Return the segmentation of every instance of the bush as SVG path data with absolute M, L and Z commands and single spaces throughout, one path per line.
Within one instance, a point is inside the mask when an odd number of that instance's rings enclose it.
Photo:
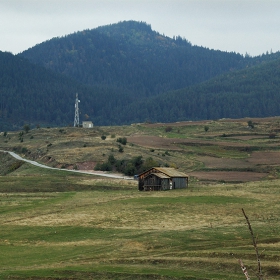
M 123 148 L 120 144 L 118 147 L 119 149 L 117 150 L 121 153 L 125 150 Z
M 8 167 L 8 171 L 9 173 L 15 171 L 16 170 L 23 165 L 24 162 L 22 161 L 17 161 L 13 163 Z
M 249 128 L 253 128 L 252 129 L 254 128 L 254 125 L 252 121 L 250 119 L 247 123 Z
M 124 173 L 124 174 L 128 176 L 132 176 L 136 173 L 136 169 L 134 165 L 130 162 L 130 164 L 129 162 L 125 168 Z
M 25 124 L 23 128 L 26 134 L 27 133 L 28 133 L 30 129 L 30 126 L 27 124 Z
M 119 138 L 118 137 L 117 142 L 123 144 L 121 145 L 126 145 L 127 143 L 127 138 L 125 137 L 121 138 Z
M 172 131 L 172 127 L 170 126 L 169 126 L 165 128 L 165 132 L 171 132 Z
M 28 149 L 24 147 L 22 147 L 21 152 L 21 153 L 26 154 L 28 151 Z
M 102 140 L 106 140 L 106 136 L 104 135 L 102 135 L 101 138 Z
M 113 165 L 117 162 L 116 161 L 115 157 L 111 154 L 110 156 L 109 154 L 108 161 L 111 165 Z
M 275 139 L 276 137 L 276 133 L 270 133 L 269 135 L 269 139 Z

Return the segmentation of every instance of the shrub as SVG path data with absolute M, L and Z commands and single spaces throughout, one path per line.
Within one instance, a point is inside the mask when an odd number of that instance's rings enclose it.
M 127 164 L 125 168 L 124 173 L 125 175 L 130 176 L 134 175 L 136 173 L 136 169 L 134 165 L 130 162 L 130 163 Z
M 249 128 L 253 128 L 252 129 L 254 128 L 254 125 L 252 121 L 250 119 L 247 123 Z
M 24 147 L 22 147 L 21 152 L 21 153 L 26 154 L 28 151 L 28 149 Z
M 26 134 L 27 133 L 28 133 L 30 129 L 30 126 L 27 124 L 25 124 L 23 128 Z
M 169 126 L 165 128 L 165 132 L 171 132 L 172 131 L 172 127 L 170 126 Z
M 120 144 L 118 147 L 119 149 L 117 150 L 121 153 L 125 150 L 123 148 Z
M 13 163 L 8 167 L 8 171 L 9 173 L 15 171 L 16 170 L 23 165 L 24 162 L 22 161 L 17 161 Z
M 275 139 L 276 137 L 276 133 L 270 133 L 269 135 L 269 139 Z
M 115 157 L 111 154 L 110 156 L 109 154 L 108 161 L 111 165 L 113 165 L 117 162 L 116 161 Z
M 102 140 L 105 140 L 106 138 L 105 134 L 104 136 L 103 134 L 101 137 Z
M 127 143 L 127 138 L 125 137 L 121 138 L 119 138 L 118 137 L 117 142 L 123 144 L 121 145 L 126 145 Z

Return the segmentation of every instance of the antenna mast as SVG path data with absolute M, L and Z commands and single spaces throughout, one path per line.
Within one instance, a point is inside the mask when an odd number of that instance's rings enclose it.
M 74 127 L 79 127 L 79 109 L 78 105 L 80 101 L 78 98 L 78 93 L 76 93 L 75 109 L 74 125 Z

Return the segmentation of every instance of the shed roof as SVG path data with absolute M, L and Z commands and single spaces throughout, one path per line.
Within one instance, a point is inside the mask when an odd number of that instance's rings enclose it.
M 168 176 L 162 173 L 152 173 L 149 175 L 154 175 L 162 179 L 168 179 L 171 177 L 169 176 Z
M 156 167 L 155 169 L 164 174 L 170 177 L 188 177 L 185 173 L 175 170 L 177 169 L 172 168 Z
M 173 177 L 179 177 L 186 178 L 189 176 L 184 173 L 177 170 L 173 168 L 158 167 L 154 167 L 138 175 L 139 176 L 152 173 L 156 173 L 158 174 L 159 172 L 166 175 L 166 176 Z

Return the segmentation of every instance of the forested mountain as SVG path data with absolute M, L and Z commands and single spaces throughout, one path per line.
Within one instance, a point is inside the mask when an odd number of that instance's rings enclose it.
M 86 115 L 97 125 L 117 125 L 148 121 L 157 122 L 170 122 L 184 120 L 250 117 L 260 117 L 280 115 L 279 101 L 280 67 L 280 53 L 268 54 L 257 57 L 243 56 L 239 54 L 211 50 L 196 46 L 179 36 L 171 39 L 152 30 L 147 23 L 128 21 L 75 33 L 61 38 L 55 38 L 34 47 L 17 56 L 0 52 L 0 131 L 21 128 L 25 122 L 31 124 L 64 126 L 73 124 L 75 95 L 79 93 L 81 115 L 80 120 Z
M 201 84 L 183 89 L 163 94 L 159 97 L 153 97 L 148 100 L 132 104 L 125 110 L 125 115 L 121 116 L 121 113 L 115 112 L 124 120 L 127 116 L 135 122 L 143 120 L 138 116 L 145 115 L 147 119 L 153 122 L 170 122 L 186 120 L 212 119 L 229 118 L 280 116 L 280 59 L 273 61 L 245 69 L 221 75 Z
M 129 90 L 131 95 L 138 97 L 151 96 L 171 90 L 178 89 L 202 82 L 220 74 L 236 69 L 241 69 L 253 63 L 252 59 L 238 54 L 212 50 L 206 48 L 195 46 L 178 36 L 172 39 L 162 35 L 152 30 L 150 25 L 142 22 L 128 21 L 101 27 L 91 30 L 86 30 L 69 35 L 62 38 L 55 38 L 24 51 L 21 55 L 33 62 L 44 66 L 52 70 L 66 75 L 88 85 L 107 86 L 118 88 L 120 91 L 124 89 Z
M 0 130 L 9 130 L 20 127 L 25 123 L 44 124 L 68 124 L 71 119 L 74 119 L 74 104 L 75 92 L 85 92 L 87 89 L 83 86 L 79 85 L 67 78 L 52 72 L 40 66 L 34 65 L 24 58 L 17 57 L 9 53 L 0 52 Z

